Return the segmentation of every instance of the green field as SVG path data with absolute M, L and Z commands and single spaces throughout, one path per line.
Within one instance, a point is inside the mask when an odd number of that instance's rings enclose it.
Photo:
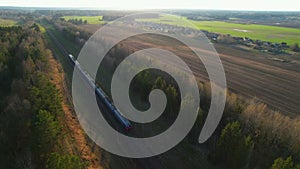
M 0 18 L 0 27 L 7 27 L 16 25 L 17 22 L 13 20 L 5 19 Z
M 44 28 L 41 24 L 37 24 L 39 28 L 42 33 L 46 33 L 46 31 L 45 26 Z
M 290 45 L 296 43 L 300 43 L 300 29 L 271 26 L 251 24 L 239 24 L 226 22 L 216 21 L 198 21 L 190 20 L 185 17 L 178 16 L 172 15 L 167 15 L 163 14 L 158 18 L 137 19 L 137 21 L 151 22 L 167 24 L 180 26 L 184 26 L 198 29 L 205 30 L 212 32 L 224 34 L 230 34 L 237 37 L 247 37 L 256 40 L 260 40 L 272 42 L 276 42 L 280 43 L 282 42 L 286 42 Z
M 71 19 L 79 19 L 77 20 L 81 19 L 84 20 L 82 21 L 87 20 L 87 23 L 90 24 L 101 24 L 105 23 L 102 18 L 104 17 L 100 16 L 64 16 L 61 18 L 63 18 L 67 21 Z

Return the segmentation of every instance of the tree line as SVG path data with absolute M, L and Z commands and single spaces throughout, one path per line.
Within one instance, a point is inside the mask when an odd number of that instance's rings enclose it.
M 73 24 L 78 25 L 87 24 L 88 23 L 87 20 L 84 20 L 80 18 L 81 19 L 74 18 L 76 19 L 68 19 L 67 22 L 69 22 Z M 60 18 L 61 21 L 67 21 L 63 18 Z
M 46 48 L 42 35 L 38 25 L 32 21 L 26 23 L 21 27 L 0 28 L 0 44 L 1 48 L 0 53 L 0 101 L 1 99 L 0 108 L 0 168 L 38 168 L 55 169 L 59 168 L 76 169 L 86 168 L 86 163 L 80 158 L 65 151 L 62 144 L 58 140 L 63 138 L 61 119 L 63 116 L 63 112 L 61 103 L 62 99 L 59 91 L 53 83 L 49 74 L 51 70 L 48 60 L 52 55 L 50 50 Z

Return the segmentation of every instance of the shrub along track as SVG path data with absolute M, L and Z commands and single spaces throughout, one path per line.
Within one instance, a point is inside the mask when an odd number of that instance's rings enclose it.
M 52 77 L 53 81 L 57 87 L 61 92 L 61 95 L 63 99 L 62 105 L 64 113 L 64 118 L 62 119 L 64 127 L 66 137 L 65 135 L 66 148 L 73 153 L 78 155 L 83 159 L 89 162 L 89 166 L 88 169 L 102 169 L 102 168 L 99 164 L 99 159 L 92 151 L 90 147 L 86 138 L 85 134 L 81 128 L 81 127 L 71 106 L 70 105 L 71 96 L 70 96 L 67 88 L 65 82 L 65 78 L 64 74 L 60 65 L 54 58 L 50 58 L 50 64 L 52 68 Z
M 59 47 L 55 45 L 53 40 L 50 36 L 52 34 L 45 34 L 44 36 L 48 42 L 48 47 L 52 50 L 54 58 L 49 58 L 49 63 L 51 67 L 52 72 L 51 73 L 51 78 L 54 83 L 61 93 L 62 100 L 62 104 L 64 115 L 61 120 L 63 125 L 63 132 L 65 137 L 61 141 L 63 146 L 66 146 L 62 149 L 67 152 L 72 153 L 79 156 L 84 160 L 88 162 L 88 169 L 102 169 L 105 164 L 103 162 L 103 166 L 99 164 L 100 159 L 94 154 L 87 138 L 84 132 L 81 127 L 73 109 L 72 102 L 72 97 L 69 92 L 67 83 L 67 78 L 61 65 L 57 59 L 61 59 L 61 51 Z

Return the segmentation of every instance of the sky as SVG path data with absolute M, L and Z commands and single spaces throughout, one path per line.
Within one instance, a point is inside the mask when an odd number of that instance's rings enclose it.
M 111 9 L 126 9 L 130 10 L 135 9 L 199 9 L 206 9 L 229 10 L 245 10 L 268 11 L 300 11 L 300 0 L 0 0 L 0 6 L 10 6 L 33 7 L 64 7 L 86 8 Z

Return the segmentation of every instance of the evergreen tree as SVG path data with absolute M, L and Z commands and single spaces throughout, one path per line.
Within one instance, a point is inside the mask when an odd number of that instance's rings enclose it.
M 32 149 L 38 154 L 37 158 L 43 160 L 47 155 L 53 148 L 56 143 L 57 140 L 60 133 L 61 126 L 60 126 L 58 121 L 56 121 L 53 115 L 49 112 L 45 110 L 40 110 L 36 116 L 34 123 L 33 134 L 33 140 Z
M 251 152 L 253 145 L 250 136 L 245 137 L 242 132 L 240 126 L 241 125 L 237 122 L 231 122 L 233 123 L 228 123 L 222 131 L 220 139 L 218 141 L 215 154 L 213 156 L 217 162 L 220 162 L 225 164 L 228 168 L 235 169 L 239 169 L 243 167 L 248 163 Z
M 294 163 L 292 159 L 292 157 L 288 157 L 285 161 L 283 158 L 277 158 L 274 162 L 271 168 L 272 169 L 300 169 L 300 165 L 294 165 Z

